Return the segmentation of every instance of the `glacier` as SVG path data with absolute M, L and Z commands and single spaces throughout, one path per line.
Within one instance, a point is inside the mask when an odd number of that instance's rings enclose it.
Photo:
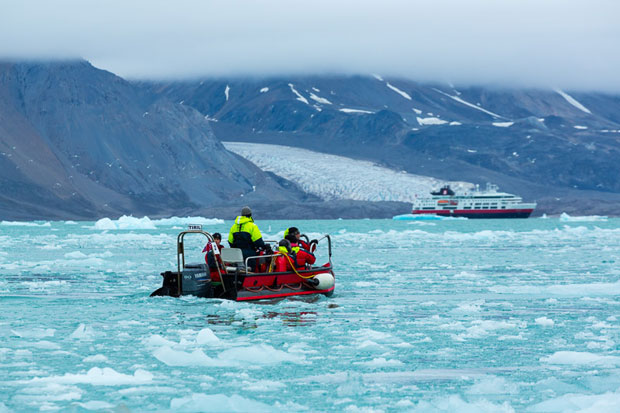
M 368 201 L 394 201 L 411 202 L 419 195 L 426 195 L 431 191 L 446 183 L 457 189 L 468 190 L 473 189 L 473 184 L 466 182 L 446 182 L 430 177 L 397 171 L 368 162 L 335 155 L 321 153 L 304 149 L 280 145 L 239 142 L 222 142 L 227 149 L 249 160 L 261 168 L 298 184 L 304 191 L 316 195 L 325 200 L 346 199 Z

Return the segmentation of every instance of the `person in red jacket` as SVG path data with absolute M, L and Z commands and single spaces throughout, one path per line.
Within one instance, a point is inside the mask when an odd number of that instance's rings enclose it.
M 293 234 L 289 233 L 285 239 L 290 242 L 292 252 L 295 256 L 296 269 L 297 268 L 305 269 L 306 264 L 311 265 L 315 263 L 316 257 L 311 252 L 304 248 L 302 246 L 299 239 Z
M 218 271 L 218 264 L 220 270 L 224 271 L 224 266 L 220 255 L 219 250 L 225 246 L 221 244 L 221 233 L 213 233 L 214 244 L 209 241 L 203 250 L 203 252 L 206 252 L 205 258 L 205 262 L 206 262 L 210 271 L 211 280 L 215 282 L 220 282 L 220 275 Z

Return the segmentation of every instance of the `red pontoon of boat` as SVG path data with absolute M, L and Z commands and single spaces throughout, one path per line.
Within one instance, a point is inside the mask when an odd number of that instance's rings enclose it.
M 281 254 L 266 254 L 248 257 L 244 261 L 240 248 L 225 248 L 218 250 L 221 260 L 216 260 L 220 281 L 212 280 L 208 266 L 202 263 L 185 264 L 184 237 L 188 234 L 201 234 L 214 244 L 213 236 L 197 225 L 190 225 L 189 229 L 180 233 L 177 238 L 177 271 L 167 271 L 160 274 L 164 277 L 162 287 L 153 292 L 150 296 L 171 296 L 192 295 L 200 297 L 228 299 L 238 301 L 247 301 L 304 295 L 321 294 L 331 297 L 335 288 L 335 277 L 331 260 L 332 252 L 331 239 L 328 234 L 319 239 L 319 246 L 327 245 L 328 262 L 321 266 L 314 266 L 303 268 L 292 268 L 284 272 L 274 272 L 274 262 Z M 258 268 L 258 272 L 251 272 L 249 268 Z M 265 241 L 270 244 L 276 241 Z

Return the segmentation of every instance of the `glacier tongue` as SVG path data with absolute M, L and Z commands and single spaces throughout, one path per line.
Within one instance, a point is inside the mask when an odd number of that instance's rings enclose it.
M 326 154 L 298 148 L 279 145 L 238 142 L 222 142 L 227 149 L 249 160 L 262 169 L 273 173 L 298 184 L 304 191 L 318 196 L 325 200 L 347 199 L 365 201 L 393 201 L 412 202 L 416 196 L 425 195 L 445 182 L 431 177 L 410 174 L 379 166 L 371 162 L 356 160 L 340 156 Z M 450 182 L 452 187 L 466 189 L 473 188 L 472 184 L 465 182 Z

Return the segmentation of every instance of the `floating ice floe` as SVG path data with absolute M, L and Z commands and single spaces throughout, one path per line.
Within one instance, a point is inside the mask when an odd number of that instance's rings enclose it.
M 452 395 L 436 398 L 429 401 L 423 400 L 419 401 L 413 408 L 407 409 L 410 413 L 426 413 L 430 412 L 443 413 L 453 412 L 482 413 L 515 413 L 514 409 L 507 401 L 494 403 L 485 399 L 476 400 L 469 402 L 454 394 Z
M 95 333 L 92 327 L 91 326 L 87 326 L 84 324 L 80 323 L 79 325 L 69 337 L 69 338 L 73 339 L 90 341 L 91 340 L 95 337 Z
M 83 408 L 87 410 L 96 410 L 98 411 L 112 409 L 110 408 L 116 407 L 108 402 L 102 401 L 90 400 L 92 401 L 84 402 L 77 402 L 76 404 Z
M 504 294 L 520 294 L 543 295 L 572 296 L 611 296 L 620 294 L 620 281 L 615 282 L 582 284 L 570 284 L 548 285 L 541 286 L 529 285 L 499 286 L 493 286 L 489 287 L 489 291 Z
M 566 213 L 562 213 L 560 216 L 559 220 L 565 222 L 592 222 L 607 221 L 609 217 L 605 216 L 592 215 L 590 216 L 571 216 Z
M 50 337 L 54 336 L 56 330 L 51 328 L 44 329 L 42 328 L 34 328 L 30 329 L 15 329 L 11 330 L 12 334 L 22 338 L 39 338 Z
M 223 367 L 242 366 L 248 363 L 254 364 L 265 365 L 278 364 L 284 362 L 301 363 L 306 359 L 302 356 L 288 353 L 265 344 L 259 344 L 246 347 L 234 347 L 223 351 L 216 357 L 211 357 L 205 354 L 202 349 L 196 349 L 191 352 L 181 350 L 177 350 L 165 345 L 154 350 L 153 355 L 159 360 L 165 364 L 171 366 L 190 366 Z
M 613 367 L 620 366 L 620 356 L 602 355 L 588 352 L 566 351 L 559 351 L 547 357 L 542 357 L 539 361 L 552 364 L 578 365 L 604 367 Z
M 188 224 L 213 225 L 223 224 L 224 220 L 214 218 L 192 217 L 175 217 L 151 220 L 148 216 L 138 218 L 131 216 L 122 216 L 116 220 L 113 220 L 109 218 L 103 218 L 97 221 L 92 229 L 105 230 L 122 230 L 145 229 L 155 229 L 159 226 L 188 225 Z
M 229 412 L 247 412 L 264 413 L 276 411 L 275 407 L 237 395 L 228 396 L 223 394 L 199 394 L 195 393 L 187 396 L 171 399 L 170 406 L 171 411 L 180 412 L 220 412 L 224 411 Z
M 397 367 L 404 365 L 400 360 L 392 359 L 387 359 L 383 357 L 378 357 L 368 361 L 355 362 L 352 364 L 360 365 L 365 367 L 374 368 Z
M 67 373 L 61 376 L 36 377 L 29 382 L 34 383 L 47 383 L 76 384 L 81 383 L 94 385 L 111 386 L 130 384 L 138 384 L 149 383 L 153 381 L 153 375 L 149 372 L 138 368 L 133 375 L 120 373 L 111 368 L 106 367 L 104 368 L 93 367 L 85 373 L 77 374 Z
M 14 226 L 35 227 L 51 227 L 51 223 L 49 222 L 41 222 L 13 221 L 0 221 L 0 225 L 5 226 Z
M 534 412 L 557 413 L 574 413 L 581 412 L 586 413 L 590 412 L 593 413 L 616 412 L 620 411 L 620 391 L 612 392 L 608 391 L 601 394 L 578 394 L 581 388 L 577 388 L 567 394 L 545 400 L 529 407 L 527 411 Z M 558 382 L 559 386 L 568 387 L 562 382 Z M 557 389 L 552 388 L 554 395 Z
M 495 395 L 516 394 L 519 390 L 519 386 L 514 383 L 507 381 L 504 377 L 491 376 L 483 378 L 469 388 L 466 392 L 468 394 L 491 395 Z
M 101 363 L 106 362 L 109 360 L 108 359 L 105 355 L 101 354 L 97 354 L 97 355 L 88 356 L 83 359 L 83 362 L 88 363 Z
M 541 326 L 546 327 L 551 327 L 555 324 L 553 320 L 543 316 L 535 319 L 535 323 Z
M 138 218 L 131 216 L 127 216 L 123 215 L 117 220 L 113 220 L 109 218 L 103 218 L 98 220 L 95 224 L 93 228 L 99 230 L 114 230 L 137 229 L 156 229 L 155 225 L 152 222 L 149 217 Z
M 190 224 L 209 225 L 217 225 L 224 224 L 224 220 L 216 218 L 192 217 L 176 217 L 157 219 L 151 221 L 157 226 L 186 225 Z

